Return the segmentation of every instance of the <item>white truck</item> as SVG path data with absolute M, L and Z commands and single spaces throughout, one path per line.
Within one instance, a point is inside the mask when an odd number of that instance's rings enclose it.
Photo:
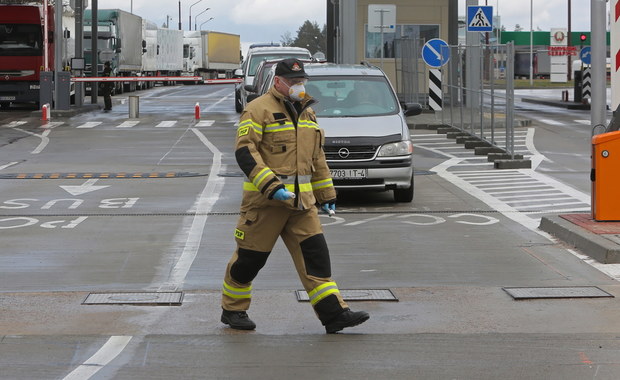
M 227 78 L 232 78 L 234 70 L 239 68 L 240 64 L 240 36 L 235 34 L 224 33 L 212 31 L 186 31 L 183 40 L 183 75 L 188 76 L 200 76 L 204 79 Z

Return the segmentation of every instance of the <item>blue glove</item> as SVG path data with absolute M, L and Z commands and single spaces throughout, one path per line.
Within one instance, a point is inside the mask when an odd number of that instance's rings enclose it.
M 274 199 L 281 201 L 284 201 L 295 198 L 295 194 L 283 188 L 281 188 L 277 190 L 273 196 L 273 200 Z
M 333 201 L 329 201 L 321 205 L 321 209 L 326 212 L 329 216 L 331 216 L 335 215 L 336 205 L 335 200 L 331 200 Z

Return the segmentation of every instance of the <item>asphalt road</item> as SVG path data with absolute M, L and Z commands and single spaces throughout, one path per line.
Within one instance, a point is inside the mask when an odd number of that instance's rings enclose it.
M 5 379 L 326 379 L 343 377 L 377 379 L 616 379 L 620 377 L 620 311 L 618 298 L 548 299 L 515 301 L 503 287 L 596 287 L 620 297 L 620 271 L 613 265 L 602 269 L 535 228 L 542 215 L 588 208 L 588 129 L 576 121 L 590 118 L 585 111 L 560 112 L 536 105 L 519 111 L 535 120 L 532 126 L 516 130 L 524 154 L 537 158 L 535 170 L 496 171 L 464 149 L 428 130 L 413 130 L 416 158 L 415 196 L 412 204 L 394 203 L 389 193 L 341 194 L 336 218 L 322 217 L 331 255 L 334 278 L 342 290 L 354 291 L 389 290 L 399 301 L 351 301 L 352 307 L 370 312 L 370 321 L 336 335 L 326 335 L 307 302 L 298 301 L 294 291 L 302 288 L 284 246 L 280 242 L 254 283 L 254 298 L 250 315 L 258 326 L 255 332 L 232 331 L 220 323 L 220 289 L 225 267 L 234 248 L 233 235 L 241 193 L 242 175 L 234 160 L 233 144 L 238 114 L 234 112 L 232 85 L 160 87 L 140 94 L 140 119 L 130 120 L 119 95 L 112 113 L 90 112 L 44 124 L 25 109 L 0 113 L 0 310 L 0 378 Z M 101 292 L 118 293 L 106 298 L 120 302 L 158 303 L 166 292 L 183 292 L 180 305 L 84 305 L 88 295 Z M 194 103 L 201 103 L 201 122 L 193 119 Z

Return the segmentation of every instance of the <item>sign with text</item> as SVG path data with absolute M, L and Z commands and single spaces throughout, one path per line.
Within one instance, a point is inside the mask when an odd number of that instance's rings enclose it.
M 368 4 L 368 32 L 372 32 L 395 33 L 396 17 L 396 5 L 392 4 Z

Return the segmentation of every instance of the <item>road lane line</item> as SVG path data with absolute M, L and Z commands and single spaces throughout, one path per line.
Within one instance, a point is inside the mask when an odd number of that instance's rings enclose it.
M 345 224 L 345 226 L 354 226 L 373 221 L 386 218 L 390 216 L 390 214 L 384 214 L 371 218 L 370 218 L 363 220 L 358 221 Z
M 222 154 L 197 128 L 191 128 L 192 131 L 199 139 L 213 154 L 213 162 L 206 185 L 194 204 L 195 211 L 181 255 L 172 269 L 167 281 L 159 287 L 159 291 L 166 290 L 176 290 L 181 288 L 190 269 L 197 255 L 200 246 L 203 233 L 209 213 L 218 199 L 224 185 L 225 178 L 218 176 L 222 165 L 221 160 Z M 188 228 L 182 228 L 185 232 Z
M 66 376 L 62 380 L 85 380 L 89 379 L 101 369 L 108 364 L 122 352 L 132 338 L 131 336 L 112 336 L 98 351 L 81 365 Z
M 83 124 L 75 128 L 81 129 L 79 128 L 93 128 L 103 123 L 101 122 L 87 122 Z

